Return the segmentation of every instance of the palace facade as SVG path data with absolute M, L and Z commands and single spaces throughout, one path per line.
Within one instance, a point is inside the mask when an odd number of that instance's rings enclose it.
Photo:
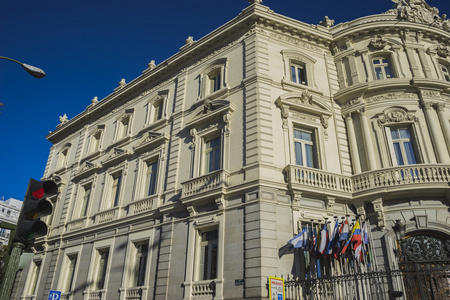
M 62 291 L 62 300 L 125 299 L 268 299 L 268 276 L 301 277 L 303 268 L 294 251 L 280 252 L 289 240 L 307 225 L 318 226 L 336 217 L 369 219 L 374 253 L 379 265 L 397 266 L 399 258 L 395 226 L 404 225 L 404 245 L 421 260 L 430 253 L 450 254 L 450 122 L 450 20 L 421 0 L 404 0 L 389 11 L 336 25 L 327 17 L 315 26 L 277 14 L 258 1 L 253 0 L 238 16 L 197 41 L 189 37 L 178 53 L 157 65 L 152 60 L 142 75 L 127 83 L 123 79 L 114 92 L 100 101 L 95 98 L 83 112 L 69 120 L 65 116 L 47 138 L 52 144 L 43 179 L 56 180 L 60 194 L 52 199 L 55 211 L 46 220 L 50 229 L 34 248 L 35 256 L 27 267 L 18 272 L 12 299 L 46 299 L 50 290 Z

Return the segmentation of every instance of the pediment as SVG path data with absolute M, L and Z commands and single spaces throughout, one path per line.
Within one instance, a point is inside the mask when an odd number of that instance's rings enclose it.
M 201 106 L 197 107 L 193 113 L 192 116 L 186 124 L 187 127 L 192 128 L 201 126 L 203 124 L 212 122 L 219 119 L 222 120 L 224 114 L 232 113 L 235 109 L 234 105 L 230 101 L 218 99 L 214 100 L 206 99 Z
M 319 96 L 315 96 L 307 90 L 302 91 L 304 92 L 294 92 L 282 95 L 276 101 L 282 110 L 285 109 L 295 110 L 297 111 L 304 112 L 316 115 L 325 115 L 330 116 L 332 115 L 331 110 L 328 105 L 321 100 Z
M 139 152 L 143 152 L 148 150 L 152 148 L 155 148 L 169 140 L 169 134 L 165 133 L 160 133 L 149 131 L 145 133 L 143 137 L 139 140 L 137 145 L 133 147 L 134 151 Z
M 107 158 L 103 161 L 102 160 L 102 165 L 108 165 L 117 163 L 124 160 L 129 157 L 132 153 L 130 150 L 121 149 L 121 148 L 116 147 L 112 149 L 111 149 L 110 153 Z
M 92 162 L 87 161 L 83 163 L 82 164 L 76 172 L 74 177 L 76 178 L 85 177 L 91 174 L 101 168 L 101 166 L 97 164 L 92 163 Z

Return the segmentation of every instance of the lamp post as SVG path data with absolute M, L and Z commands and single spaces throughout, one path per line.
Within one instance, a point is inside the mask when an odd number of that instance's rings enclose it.
M 46 76 L 45 72 L 41 69 L 18 61 L 7 57 L 0 56 L 0 59 L 4 59 L 7 60 L 20 64 L 22 67 L 24 69 L 31 75 L 34 77 L 39 79 L 44 77 Z
M 396 219 L 393 228 L 396 236 L 397 244 L 398 258 L 401 259 L 404 253 L 403 252 L 403 247 L 404 239 L 406 232 L 406 226 L 400 219 Z

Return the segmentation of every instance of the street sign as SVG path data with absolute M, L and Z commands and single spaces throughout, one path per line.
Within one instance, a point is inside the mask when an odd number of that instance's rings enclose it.
M 285 300 L 284 287 L 284 279 L 270 276 L 269 279 L 269 299 L 272 300 Z
M 48 300 L 60 300 L 61 298 L 61 291 L 56 291 L 50 290 Z

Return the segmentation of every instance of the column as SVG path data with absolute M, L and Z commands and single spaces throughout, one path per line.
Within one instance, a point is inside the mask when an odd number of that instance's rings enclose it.
M 447 145 L 448 149 L 450 149 L 450 126 L 449 122 L 446 117 L 445 112 L 445 107 L 446 103 L 442 103 L 444 102 L 438 104 L 437 109 L 440 120 L 443 130 Z
M 356 174 L 361 173 L 361 169 L 360 160 L 357 144 L 356 138 L 353 121 L 351 115 L 351 113 L 348 113 L 348 114 L 344 116 L 347 128 L 349 142 L 350 144 L 350 150 L 354 174 Z
M 439 163 L 450 163 L 450 159 L 447 148 L 446 143 L 442 143 L 439 133 L 441 131 L 441 127 L 439 123 L 439 119 L 437 118 L 435 113 L 433 112 L 434 110 L 432 106 L 432 102 L 423 102 L 424 109 L 432 141 L 435 148 L 436 153 Z
M 419 48 L 418 51 L 419 56 L 421 64 L 422 64 L 422 68 L 424 72 L 426 78 L 432 78 L 431 68 L 430 67 L 427 60 L 427 55 L 424 50 L 423 48 Z
M 410 65 L 413 77 L 420 77 L 419 70 L 416 60 L 414 56 L 415 52 L 415 49 L 411 49 L 410 47 L 406 47 L 406 52 Z
M 375 170 L 377 167 L 376 163 L 376 159 L 373 145 L 371 136 L 370 131 L 369 123 L 364 109 L 357 110 L 360 114 L 361 123 L 362 127 L 366 152 L 367 160 L 368 160 L 369 170 Z
M 350 55 L 349 54 L 348 59 L 349 65 L 351 73 L 350 75 L 352 80 L 352 84 L 356 84 L 360 82 L 356 64 L 356 53 L 354 53 Z

